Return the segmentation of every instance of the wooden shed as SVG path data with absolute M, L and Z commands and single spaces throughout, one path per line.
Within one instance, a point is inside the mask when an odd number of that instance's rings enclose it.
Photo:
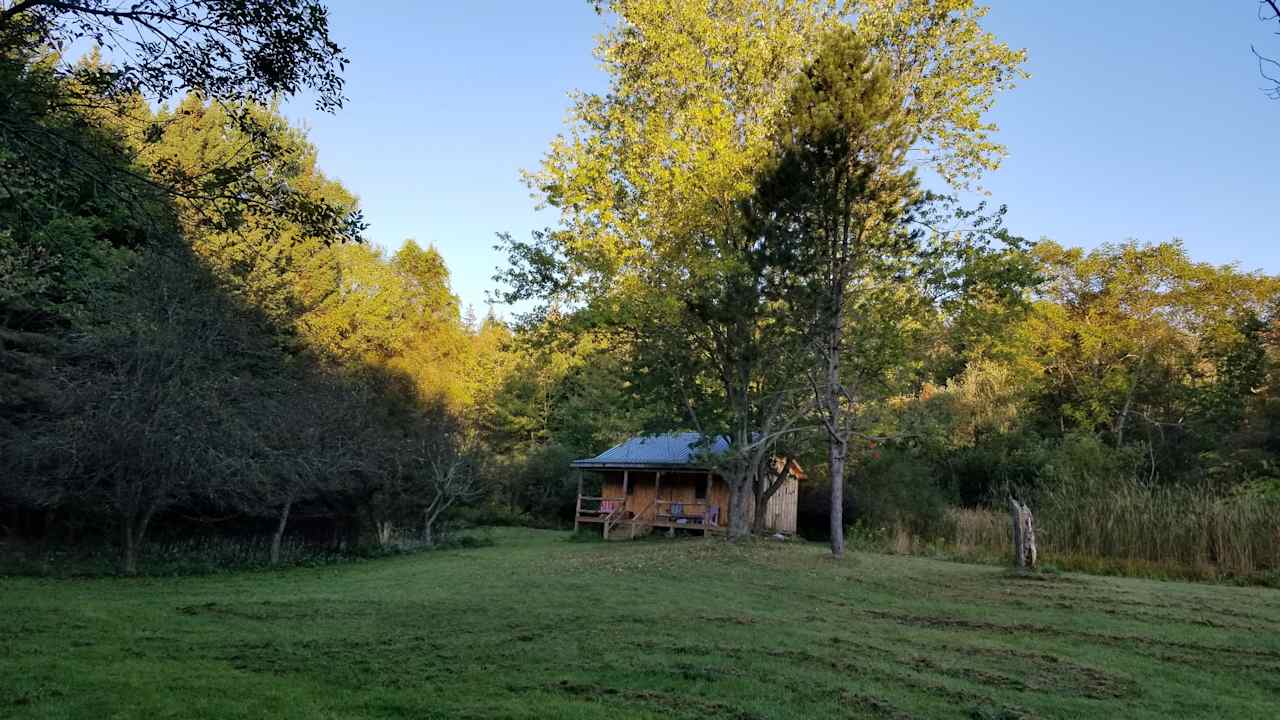
M 706 459 L 728 451 L 728 442 L 723 438 L 706 439 L 695 432 L 634 437 L 594 457 L 575 461 L 571 465 L 581 471 L 590 471 L 602 474 L 602 489 L 599 496 L 584 496 L 580 475 L 575 527 L 588 523 L 602 523 L 605 537 L 620 527 L 633 537 L 656 528 L 698 530 L 706 533 L 722 531 L 729 525 L 729 488 L 727 482 L 707 465 Z M 783 484 L 769 500 L 766 522 L 769 531 L 795 534 L 799 481 L 805 475 L 794 461 L 789 468 Z M 748 500 L 748 513 L 754 514 L 754 497 Z

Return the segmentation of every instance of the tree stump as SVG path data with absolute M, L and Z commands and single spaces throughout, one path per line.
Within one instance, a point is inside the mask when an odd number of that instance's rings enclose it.
M 1033 516 L 1028 506 L 1011 497 L 1009 501 L 1011 512 L 1015 566 L 1020 570 L 1035 568 L 1037 563 L 1037 550 L 1034 526 Z

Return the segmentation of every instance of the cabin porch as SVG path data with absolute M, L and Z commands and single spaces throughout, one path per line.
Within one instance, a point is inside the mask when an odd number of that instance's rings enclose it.
M 659 529 L 700 531 L 704 534 L 721 532 L 728 524 L 728 487 L 720 478 L 709 472 L 617 469 L 605 470 L 600 495 L 584 495 L 581 474 L 575 517 L 575 530 L 585 524 L 601 524 L 606 538 L 619 531 L 625 531 L 630 538 Z

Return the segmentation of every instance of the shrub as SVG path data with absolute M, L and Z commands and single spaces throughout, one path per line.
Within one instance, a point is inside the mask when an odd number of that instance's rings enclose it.
M 939 529 L 947 504 L 947 495 L 935 480 L 937 475 L 931 463 L 905 448 L 885 448 L 878 457 L 872 459 L 863 466 L 862 471 L 851 486 L 856 518 L 868 527 L 902 527 L 914 535 L 931 535 Z
M 484 527 L 532 527 L 537 525 L 536 519 L 529 514 L 498 503 L 489 503 L 479 506 L 460 508 L 453 512 L 453 517 L 456 524 L 461 528 Z

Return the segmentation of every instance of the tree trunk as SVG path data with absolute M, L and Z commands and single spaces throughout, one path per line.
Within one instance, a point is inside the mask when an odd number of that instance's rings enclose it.
M 138 553 L 141 545 L 145 538 L 149 523 L 154 511 L 154 506 L 145 508 L 139 518 L 133 511 L 125 513 L 123 525 L 123 538 L 124 544 L 122 556 L 122 568 L 125 575 L 132 576 L 137 574 L 138 568 Z
M 1137 385 L 1146 362 L 1147 355 L 1145 351 L 1139 358 L 1126 394 L 1125 402 L 1115 423 L 1116 443 L 1118 448 L 1123 446 L 1127 419 L 1131 412 Z
M 1037 550 L 1034 526 L 1033 516 L 1028 506 L 1011 497 L 1009 501 L 1010 506 L 1015 567 L 1020 570 L 1031 569 L 1035 568 L 1037 563 Z
M 428 507 L 424 510 L 423 541 L 429 547 L 433 546 L 436 540 L 435 533 L 435 528 L 439 519 L 451 506 L 457 498 L 456 496 L 446 496 L 442 494 L 436 496 Z
M 752 532 L 757 535 L 763 535 L 766 529 L 766 522 L 767 518 L 765 510 L 768 504 L 765 498 L 765 488 L 763 484 L 763 477 L 758 469 L 752 473 L 751 487 L 753 499 L 753 509 Z
M 830 512 L 830 531 L 831 535 L 830 544 L 832 555 L 837 558 L 843 558 L 845 548 L 844 525 L 843 516 L 844 474 L 847 449 L 847 441 L 833 437 L 829 450 L 829 463 L 831 482 L 832 486 L 830 496 L 831 507 Z
M 125 575 L 131 576 L 137 574 L 137 550 L 134 540 L 134 518 L 132 513 L 127 513 L 123 526 L 122 570 Z
M 791 462 L 790 456 L 783 458 L 780 470 L 774 469 L 764 477 L 772 476 L 767 486 L 762 482 L 758 482 L 753 485 L 755 492 L 755 533 L 762 534 L 767 530 L 768 516 L 768 506 L 772 498 L 785 483 L 788 476 Z
M 726 478 L 730 485 L 730 500 L 728 536 L 730 541 L 735 541 L 750 536 L 750 522 L 747 501 L 750 496 L 750 476 L 739 473 Z
M 279 564 L 282 539 L 285 532 L 292 505 L 294 500 L 292 492 L 287 498 L 282 508 L 274 535 L 272 541 L 270 551 L 270 565 L 274 566 Z
M 1038 551 L 1034 525 L 1033 515 L 1029 508 L 1024 503 L 1023 508 L 1023 519 L 1024 521 L 1023 532 L 1024 556 L 1026 560 L 1027 566 L 1034 569 L 1038 564 Z
M 844 474 L 848 445 L 848 437 L 844 430 L 839 393 L 840 363 L 839 312 L 837 312 L 828 339 L 827 372 L 825 394 L 829 440 L 829 471 L 831 484 L 830 495 L 830 545 L 833 558 L 843 558 L 845 549 L 843 512 L 844 496 Z
M 762 535 L 766 532 L 767 526 L 767 510 L 768 502 L 763 493 L 757 486 L 754 496 L 754 509 L 753 532 L 758 535 Z
M 375 521 L 375 526 L 378 544 L 383 547 L 387 546 L 390 542 L 394 527 L 392 522 L 388 520 Z
M 342 528 L 342 536 L 339 549 L 349 551 L 355 549 L 361 545 L 363 534 L 364 520 L 364 514 L 357 510 L 348 514 Z

